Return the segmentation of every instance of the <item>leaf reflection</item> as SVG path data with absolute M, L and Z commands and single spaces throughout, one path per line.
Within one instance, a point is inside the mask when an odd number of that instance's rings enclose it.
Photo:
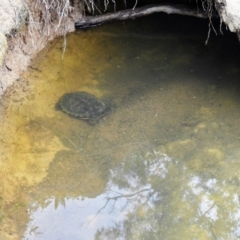
M 236 193 L 229 181 L 221 180 L 219 175 L 213 178 L 211 172 L 203 174 L 199 170 L 195 171 L 189 168 L 187 161 L 183 161 L 175 160 L 162 153 L 157 151 L 153 151 L 142 155 L 135 155 L 127 159 L 122 163 L 121 168 L 117 167 L 111 171 L 111 177 L 105 197 L 106 201 L 103 207 L 99 209 L 95 217 L 100 213 L 107 209 L 110 215 L 113 211 L 118 211 L 124 213 L 124 220 L 115 220 L 115 225 L 98 229 L 95 235 L 95 240 L 108 239 L 235 239 L 240 236 L 240 212 L 239 193 Z

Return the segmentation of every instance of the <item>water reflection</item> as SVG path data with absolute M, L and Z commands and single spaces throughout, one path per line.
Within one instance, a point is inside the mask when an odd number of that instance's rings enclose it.
M 58 199 L 46 199 L 46 206 L 33 205 L 31 206 L 33 222 L 28 227 L 29 234 L 25 238 L 35 237 L 32 230 L 37 229 L 42 238 L 47 239 L 52 237 L 62 239 L 66 238 L 93 239 L 95 234 L 96 239 L 110 239 L 108 231 L 113 231 L 112 235 L 118 239 L 122 238 L 127 239 L 132 235 L 123 234 L 123 222 L 129 221 L 129 216 L 137 214 L 143 219 L 148 216 L 146 215 L 149 210 L 154 211 L 155 203 L 161 201 L 162 198 L 160 192 L 154 186 L 154 179 L 158 179 L 158 183 L 168 175 L 167 165 L 173 160 L 166 156 L 161 154 L 157 157 L 158 153 L 154 152 L 155 159 L 152 153 L 146 153 L 145 156 L 133 156 L 124 161 L 121 166 L 111 170 L 110 179 L 103 194 L 94 199 L 74 198 L 66 199 L 62 200 L 62 204 L 57 204 Z M 71 226 L 77 225 L 79 229 L 77 232 L 69 227 L 66 235 L 60 231 L 68 221 L 72 222 Z M 45 232 L 48 225 L 54 222 L 55 227 Z M 62 218 L 65 210 L 70 219 Z M 146 225 L 152 225 L 146 218 Z M 155 214 L 161 216 L 160 212 Z M 39 224 L 42 227 L 36 228 Z M 116 233 L 120 233 L 119 237 Z
M 29 208 L 31 218 L 25 239 L 34 239 L 38 233 L 41 239 L 146 239 L 160 239 L 181 239 L 237 239 L 239 235 L 239 194 L 232 182 L 239 185 L 239 179 L 222 179 L 216 178 L 211 175 L 207 176 L 204 172 L 200 173 L 190 169 L 183 159 L 174 159 L 157 150 L 138 154 L 134 154 L 123 161 L 121 165 L 111 169 L 110 177 L 104 193 L 94 198 L 66 197 L 61 200 L 53 197 L 45 200 L 45 205 L 40 207 L 38 203 L 33 203 Z M 68 226 L 66 230 L 61 230 Z
M 62 61 L 62 40 L 54 42 L 46 55 L 40 56 L 33 69 L 6 94 L 3 103 L 3 115 L 1 119 L 1 163 L 0 174 L 2 181 L 0 189 L 1 203 L 1 238 L 7 239 L 43 239 L 236 239 L 239 235 L 239 202 L 238 198 L 239 176 L 239 133 L 240 116 L 239 105 L 239 58 L 236 54 L 239 44 L 235 38 L 230 38 L 228 44 L 221 38 L 211 46 L 204 47 L 205 38 L 200 26 L 195 34 L 189 33 L 197 28 L 187 28 L 190 19 L 185 19 L 183 29 L 177 29 L 174 24 L 166 30 L 164 21 L 150 17 L 143 21 L 110 24 L 84 32 L 79 32 L 69 35 L 67 51 Z M 90 126 L 87 122 L 72 118 L 55 109 L 55 104 L 65 92 L 86 91 L 102 99 L 109 99 L 115 106 L 113 113 L 106 116 L 96 125 Z M 220 56 L 229 59 L 228 63 Z

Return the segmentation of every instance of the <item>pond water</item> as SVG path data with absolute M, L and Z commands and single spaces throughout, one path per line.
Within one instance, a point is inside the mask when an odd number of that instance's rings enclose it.
M 240 67 L 240 47 L 236 36 L 224 30 L 224 35 L 215 36 L 211 34 L 209 42 L 205 45 L 208 29 L 208 21 L 175 16 L 168 16 L 159 14 L 138 20 L 112 23 L 85 31 L 78 31 L 68 35 L 66 50 L 63 57 L 62 38 L 51 43 L 29 70 L 5 95 L 1 103 L 1 149 L 0 224 L 1 239 L 59 239 L 63 240 L 108 239 L 162 239 L 166 240 L 183 239 L 240 239 Z M 84 91 L 94 95 L 103 101 L 112 102 L 112 111 L 93 126 L 86 121 L 73 118 L 56 109 L 55 105 L 63 93 Z

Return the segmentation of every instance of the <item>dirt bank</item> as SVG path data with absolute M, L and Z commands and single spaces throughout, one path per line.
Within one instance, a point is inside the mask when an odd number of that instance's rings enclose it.
M 216 7 L 221 17 L 221 18 L 226 24 L 229 27 L 230 31 L 235 32 L 240 36 L 240 1 L 228 0 L 216 0 Z
M 0 28 L 0 97 L 9 86 L 15 81 L 20 78 L 21 74 L 25 71 L 38 52 L 44 48 L 48 42 L 58 36 L 63 36 L 66 34 L 75 30 L 74 24 L 77 18 L 81 17 L 81 6 L 75 6 L 67 5 L 60 6 L 60 10 L 55 10 L 50 13 L 45 10 L 55 6 L 46 6 L 43 1 L 17 0 L 13 2 L 9 0 L 3 0 L 0 4 L 0 22 L 3 24 Z M 63 46 L 64 44 L 64 36 L 63 38 Z

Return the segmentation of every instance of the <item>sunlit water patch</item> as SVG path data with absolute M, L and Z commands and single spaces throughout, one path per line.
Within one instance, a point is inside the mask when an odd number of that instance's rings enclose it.
M 239 83 L 240 72 L 239 45 L 236 38 L 230 35 L 228 39 L 220 36 L 211 38 L 208 45 L 204 45 L 207 32 L 207 22 L 197 20 L 193 28 L 189 23 L 189 18 L 171 18 L 161 15 L 124 23 L 120 22 L 70 34 L 67 39 L 67 48 L 63 58 L 62 39 L 57 40 L 48 46 L 48 51 L 43 52 L 29 71 L 8 91 L 3 99 L 1 125 L 1 175 L 2 182 L 0 190 L 1 202 L 1 234 L 3 239 L 236 239 L 240 236 L 239 221 L 240 132 Z M 86 121 L 73 118 L 56 109 L 56 104 L 64 93 L 85 91 L 106 102 L 111 103 L 112 110 L 94 126 Z M 176 27 L 170 23 L 180 19 L 184 22 Z M 168 29 L 163 23 L 169 21 Z M 203 22 L 206 26 L 200 27 Z

